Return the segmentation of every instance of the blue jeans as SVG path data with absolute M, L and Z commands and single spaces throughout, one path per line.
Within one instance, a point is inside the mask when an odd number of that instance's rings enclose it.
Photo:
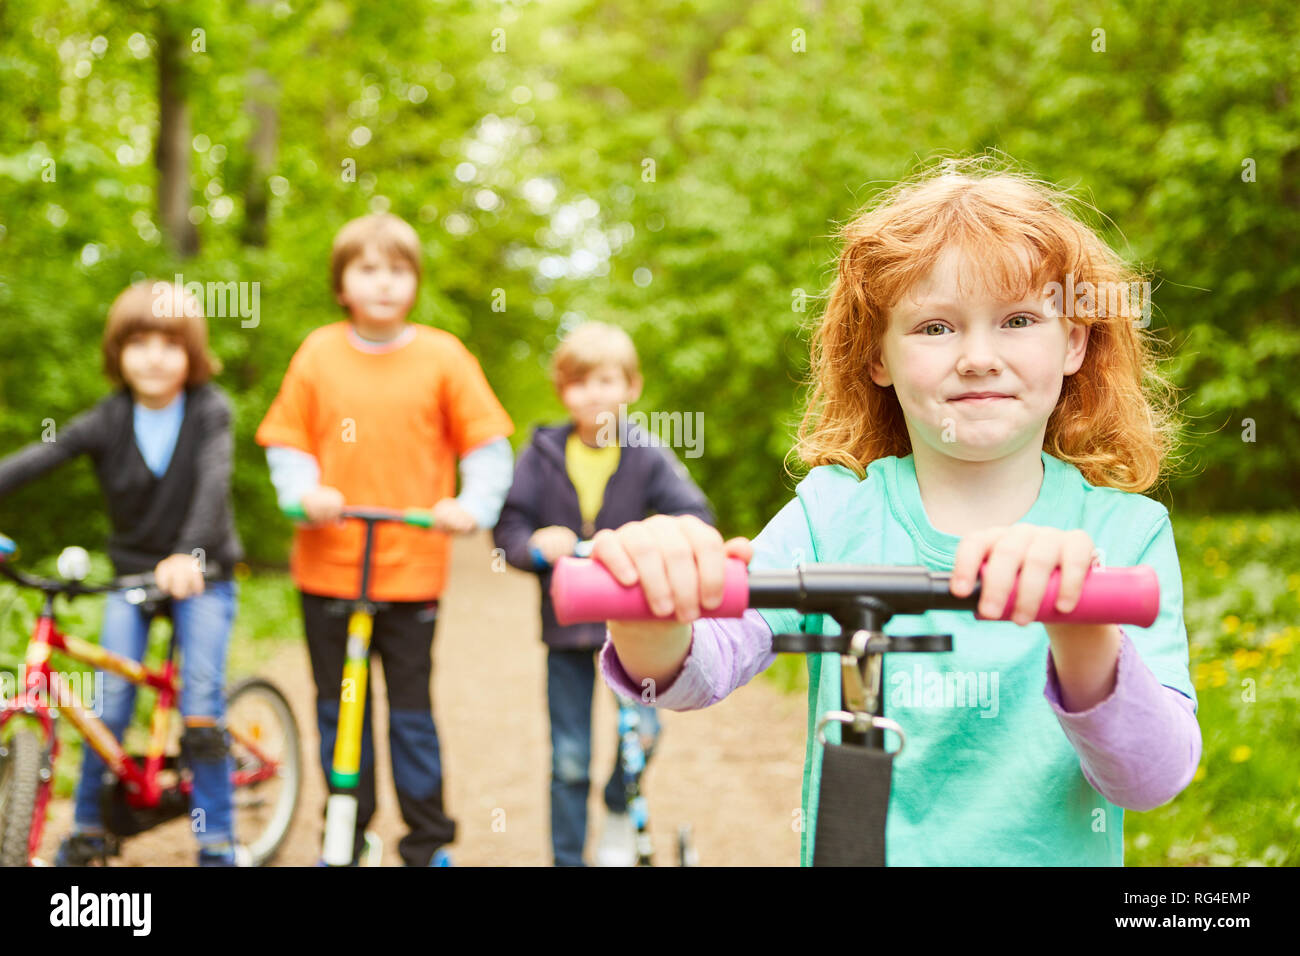
M 226 655 L 236 604 L 236 584 L 232 581 L 208 582 L 202 594 L 172 603 L 172 619 L 181 658 L 179 705 L 182 716 L 215 718 L 224 728 Z M 192 820 L 200 846 L 233 842 L 233 799 L 231 777 L 235 766 L 229 754 L 223 760 L 189 760 L 193 783 L 192 808 L 203 812 Z M 100 644 L 103 648 L 139 662 L 147 649 L 149 621 L 138 607 L 128 603 L 121 592 L 109 593 L 104 613 Z M 74 823 L 77 831 L 101 832 L 100 794 L 106 767 L 101 757 L 88 745 L 83 745 L 83 763 L 75 797 Z M 136 687 L 117 675 L 99 672 L 103 696 L 102 720 L 120 741 L 133 717 Z
M 587 808 L 590 785 L 591 741 L 591 718 L 594 686 L 596 681 L 596 650 L 549 650 L 547 660 L 547 686 L 552 745 L 551 822 L 554 862 L 556 866 L 582 866 L 587 824 Z M 614 769 L 604 789 L 604 802 L 611 812 L 627 812 L 624 782 L 617 750 Z M 638 706 L 640 735 L 657 741 L 660 724 L 655 709 L 649 706 Z

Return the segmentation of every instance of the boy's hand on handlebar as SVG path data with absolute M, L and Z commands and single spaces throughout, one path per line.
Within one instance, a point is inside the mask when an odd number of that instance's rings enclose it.
M 177 553 L 165 558 L 156 565 L 154 573 L 157 586 L 163 592 L 178 600 L 183 600 L 189 597 L 203 593 L 205 587 L 204 576 L 193 554 Z
M 528 548 L 538 550 L 551 566 L 561 557 L 572 555 L 579 538 L 572 529 L 562 526 L 547 526 L 534 531 L 528 541 Z
M 477 521 L 453 498 L 444 498 L 436 503 L 432 510 L 436 527 L 441 530 L 453 533 L 467 533 L 473 531 L 477 528 Z
M 319 486 L 304 494 L 300 503 L 309 521 L 314 524 L 323 524 L 340 521 L 342 512 L 345 507 L 345 498 L 340 490 L 327 486 Z
M 982 584 L 979 614 L 986 618 L 1000 618 L 1014 585 L 1017 596 L 1011 620 L 1023 627 L 1037 617 L 1052 572 L 1060 567 L 1061 581 L 1056 606 L 1057 612 L 1066 613 L 1074 609 L 1080 596 L 1083 582 L 1093 562 L 1094 544 L 1086 531 L 1017 524 L 1009 527 L 992 527 L 967 536 L 959 542 L 950 583 L 950 592 L 959 597 L 970 595 L 977 575 Z
M 647 519 L 626 524 L 615 530 L 603 529 L 593 539 L 592 557 L 604 565 L 620 584 L 629 586 L 640 583 L 647 602 L 653 612 L 661 617 L 673 613 L 678 622 L 689 622 L 720 606 L 724 592 L 725 558 L 738 557 L 748 563 L 753 557 L 752 544 L 741 536 L 724 542 L 718 530 L 694 516 L 655 515 Z

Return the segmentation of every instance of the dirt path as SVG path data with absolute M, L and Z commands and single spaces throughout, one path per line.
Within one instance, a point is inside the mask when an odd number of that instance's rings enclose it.
M 489 535 L 481 534 L 458 541 L 435 640 L 434 711 L 442 744 L 448 810 L 458 823 L 458 839 L 451 849 L 457 865 L 550 865 L 549 812 L 549 737 L 545 696 L 545 649 L 539 638 L 538 590 L 533 577 L 511 570 L 494 572 Z M 800 694 L 783 695 L 760 678 L 712 709 L 690 713 L 661 712 L 663 736 L 645 780 L 658 864 L 674 863 L 676 825 L 691 822 L 701 865 L 796 865 L 800 835 L 792 827 L 797 812 L 804 741 L 804 703 Z M 302 733 L 305 779 L 299 814 L 277 865 L 312 865 L 318 857 L 324 784 L 319 765 L 313 691 L 305 644 L 292 640 L 260 671 L 288 694 Z M 372 827 L 384 841 L 384 864 L 399 865 L 396 843 L 405 831 L 392 787 L 385 742 L 387 721 L 381 667 L 375 666 L 378 809 Z M 186 817 L 126 842 L 116 865 L 192 865 L 196 853 Z M 615 705 L 607 688 L 599 683 L 593 719 L 593 777 L 587 857 L 590 861 L 604 813 L 600 790 L 614 761 Z M 40 856 L 50 860 L 71 819 L 71 800 L 57 800 L 52 807 Z

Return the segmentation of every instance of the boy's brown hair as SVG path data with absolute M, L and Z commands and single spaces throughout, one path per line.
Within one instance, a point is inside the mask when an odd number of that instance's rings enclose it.
M 553 382 L 558 392 L 573 381 L 581 381 L 594 369 L 606 363 L 613 363 L 621 368 L 630 384 L 636 384 L 640 379 L 638 356 L 633 341 L 624 330 L 605 323 L 592 321 L 581 324 L 565 336 L 552 357 L 551 370 Z
M 346 223 L 333 238 L 330 261 L 332 288 L 336 296 L 342 292 L 342 276 L 349 263 L 360 255 L 367 245 L 374 244 L 384 255 L 407 262 L 414 270 L 418 286 L 421 276 L 421 244 L 415 229 L 398 216 L 386 212 L 356 218 Z
M 104 373 L 114 386 L 122 387 L 126 385 L 121 368 L 121 351 L 131 337 L 139 333 L 160 332 L 183 344 L 188 356 L 187 388 L 207 383 L 221 368 L 220 360 L 209 350 L 207 324 L 203 315 L 202 304 L 179 285 L 165 281 L 146 279 L 133 284 L 119 294 L 110 307 L 102 343 Z

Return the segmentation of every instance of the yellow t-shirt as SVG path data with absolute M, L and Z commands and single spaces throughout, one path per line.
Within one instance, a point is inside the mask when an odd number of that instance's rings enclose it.
M 569 436 L 566 443 L 566 471 L 577 493 L 584 530 L 583 538 L 587 538 L 594 534 L 594 523 L 603 502 L 606 485 L 618 466 L 620 458 L 620 447 L 616 444 L 593 448 L 583 442 L 575 429 Z

